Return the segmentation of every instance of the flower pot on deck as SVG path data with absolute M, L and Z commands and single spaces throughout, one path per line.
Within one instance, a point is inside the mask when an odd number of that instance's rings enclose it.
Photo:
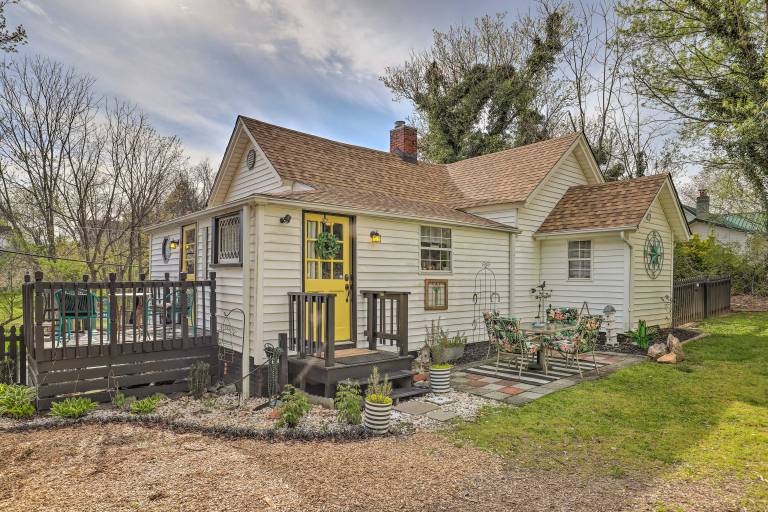
M 450 391 L 450 379 L 452 366 L 432 366 L 430 369 L 430 374 L 429 379 L 432 392 L 437 393 L 445 393 Z
M 370 430 L 377 434 L 383 434 L 388 431 L 390 423 L 392 407 L 392 403 L 391 399 L 387 404 L 371 402 L 366 398 L 365 402 L 364 419 L 364 426 Z

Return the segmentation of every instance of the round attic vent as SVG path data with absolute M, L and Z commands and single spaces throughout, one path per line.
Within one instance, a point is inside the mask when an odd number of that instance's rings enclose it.
M 248 151 L 247 156 L 247 165 L 248 169 L 253 169 L 255 165 L 256 155 L 256 153 L 254 149 L 252 149 Z

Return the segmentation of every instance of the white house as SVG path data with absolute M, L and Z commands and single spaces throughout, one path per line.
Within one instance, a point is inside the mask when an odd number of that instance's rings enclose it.
M 240 307 L 246 316 L 247 349 L 258 362 L 263 356 L 263 346 L 288 330 L 288 291 L 330 292 L 336 294 L 335 325 L 336 342 L 362 339 L 367 319 L 361 290 L 409 291 L 409 326 L 411 348 L 418 348 L 431 321 L 439 318 L 444 328 L 478 335 L 477 321 L 486 306 L 527 321 L 536 317 L 539 308 L 530 290 L 544 280 L 552 293 L 548 304 L 581 308 L 585 302 L 594 314 L 609 304 L 616 307 L 618 326 L 626 330 L 643 318 L 651 325 L 671 322 L 666 299 L 672 295 L 673 243 L 690 235 L 673 182 L 667 174 L 605 184 L 583 135 L 574 134 L 447 165 L 436 165 L 417 161 L 416 130 L 399 121 L 390 132 L 390 153 L 324 139 L 241 116 L 237 120 L 205 210 L 148 228 L 151 238 L 150 277 L 161 280 L 166 272 L 176 279 L 181 269 L 200 280 L 216 270 L 220 324 L 228 312 Z M 318 254 L 317 234 L 326 231 L 336 235 L 335 258 Z M 225 330 L 220 341 L 242 351 L 240 338 Z M 226 322 L 237 323 L 241 315 L 230 315 Z
M 683 205 L 684 212 L 692 234 L 697 234 L 703 239 L 713 236 L 718 243 L 732 247 L 738 250 L 744 249 L 750 237 L 758 234 L 765 235 L 765 218 L 763 214 L 757 213 L 714 213 L 710 211 L 710 198 L 706 189 L 699 189 L 699 195 L 696 199 L 696 206 Z

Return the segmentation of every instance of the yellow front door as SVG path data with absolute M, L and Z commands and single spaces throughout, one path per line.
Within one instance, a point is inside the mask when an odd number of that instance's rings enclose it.
M 312 213 L 306 213 L 304 217 L 304 288 L 306 292 L 317 293 L 335 293 L 335 341 L 347 341 L 351 339 L 351 296 L 350 221 L 349 217 L 328 215 Z M 319 254 L 316 242 L 321 233 L 328 233 L 334 236 L 339 248 L 335 255 Z

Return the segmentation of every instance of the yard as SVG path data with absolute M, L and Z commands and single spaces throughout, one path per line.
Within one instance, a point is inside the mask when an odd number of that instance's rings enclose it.
M 369 510 L 603 510 L 694 511 L 766 510 L 768 501 L 768 314 L 735 314 L 702 325 L 712 336 L 686 345 L 688 362 L 674 367 L 645 363 L 551 394 L 518 408 L 500 407 L 487 410 L 478 422 L 459 423 L 453 431 L 343 443 L 315 442 L 273 443 L 251 440 L 231 440 L 130 425 L 96 425 L 1 435 L 0 460 L 11 461 L 0 467 L 0 507 L 4 510 Z

